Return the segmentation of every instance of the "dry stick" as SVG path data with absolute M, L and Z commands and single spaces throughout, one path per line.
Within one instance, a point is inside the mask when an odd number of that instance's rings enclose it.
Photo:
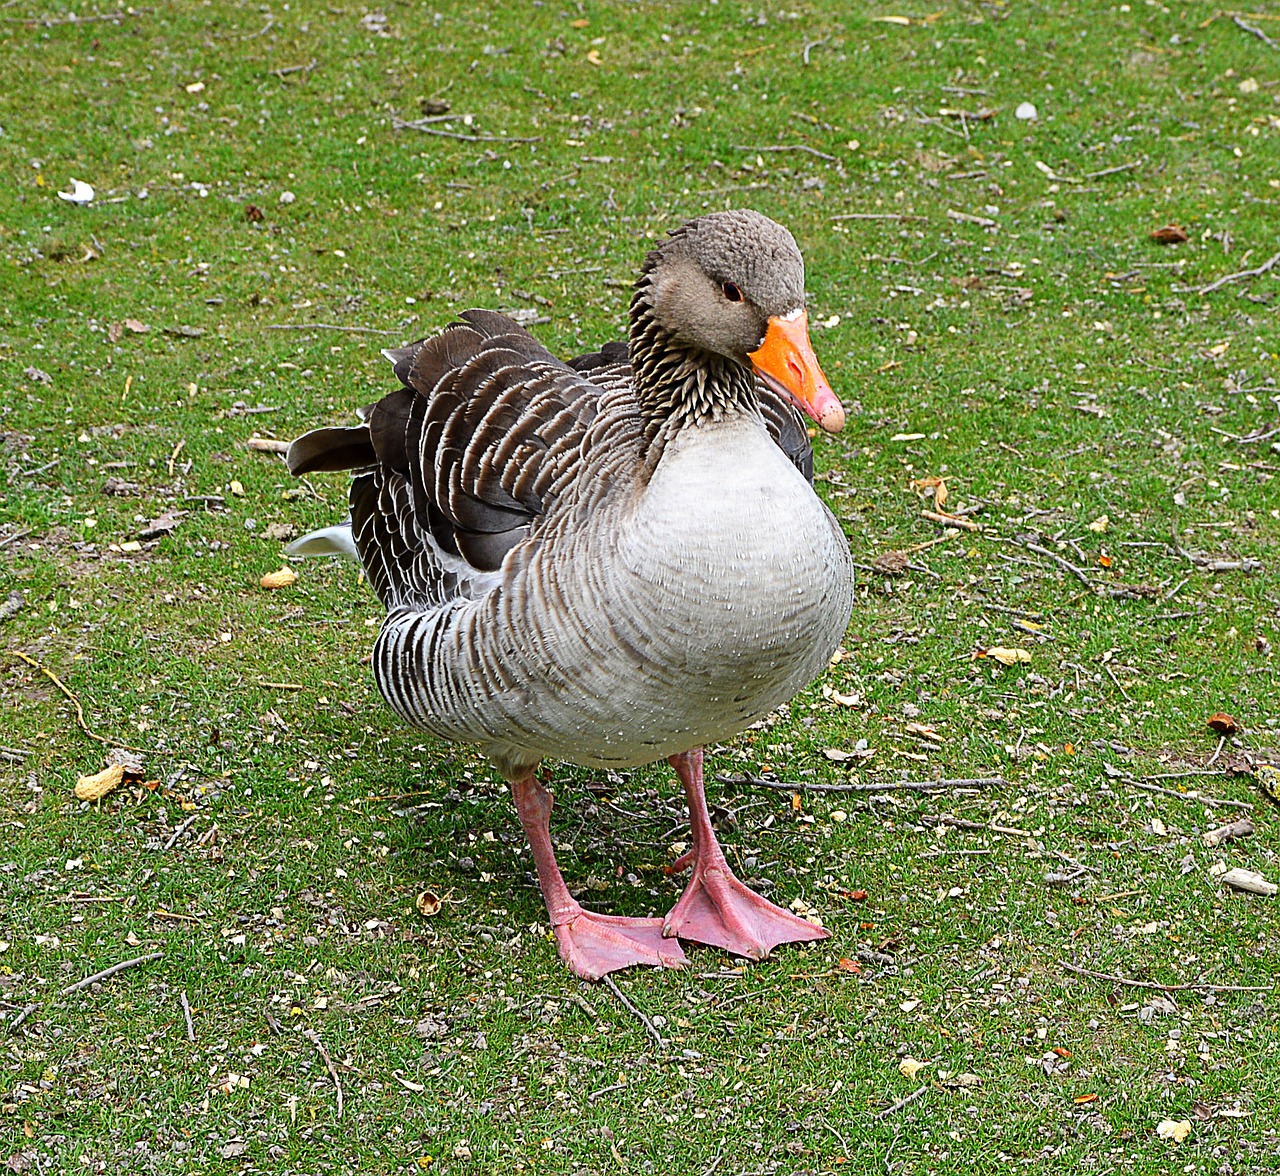
M 1225 992 L 1272 992 L 1272 986 L 1248 986 L 1216 985 L 1205 982 L 1168 985 L 1155 982 L 1136 980 L 1091 970 L 1060 960 L 1059 966 L 1070 972 L 1131 987 L 1168 992 L 1206 990 L 1214 993 Z
M 0 18 L 5 23 L 39 24 L 47 28 L 70 24 L 79 24 L 109 20 L 120 20 L 127 16 L 152 12 L 149 7 L 139 9 L 132 9 L 127 12 L 121 11 L 83 16 L 70 16 L 62 18 L 47 16 L 25 17 L 8 17 Z
M 821 784 L 805 782 L 790 783 L 747 776 L 739 778 L 717 774 L 716 781 L 725 784 L 742 784 L 757 785 L 783 791 L 808 791 L 818 793 L 868 793 L 907 790 L 916 791 L 934 791 L 953 788 L 1007 787 L 1009 782 L 1002 778 L 958 778 L 923 781 L 908 781 L 861 784 Z
M 1146 160 L 1135 161 L 1102 169 L 1094 172 L 1084 173 L 1084 179 L 1095 179 L 1132 170 L 1141 166 Z
M 166 852 L 172 848 L 178 840 L 191 826 L 199 817 L 200 813 L 196 812 L 179 826 L 175 830 L 163 846 L 161 852 Z
M 163 952 L 155 952 L 120 962 L 92 975 L 59 990 L 59 996 L 66 996 L 127 969 L 163 958 Z
M 610 976 L 606 974 L 602 979 L 604 983 L 631 1014 L 639 1020 L 645 1029 L 654 1040 L 660 1049 L 665 1048 L 666 1043 L 658 1030 L 650 1019 L 624 995 Z
M 271 330 L 333 330 L 349 332 L 388 335 L 395 335 L 400 332 L 392 330 L 385 330 L 349 325 L 322 323 L 304 323 L 302 324 L 267 324 L 264 329 Z
M 875 1115 L 874 1120 L 878 1121 L 903 1108 L 923 1095 L 928 1088 L 927 1084 L 921 1086 L 916 1090 Z
M 1005 835 L 1021 837 L 1030 839 L 1032 834 L 1024 830 L 992 824 L 985 824 L 955 817 L 948 814 L 942 814 L 937 816 L 927 815 L 921 818 L 927 824 L 937 824 L 971 830 L 997 833 Z
M 895 213 L 852 213 L 835 215 L 829 218 L 833 221 L 858 220 L 866 220 L 870 221 L 877 220 L 902 221 L 909 220 L 926 220 L 926 217 Z
M 1240 15 L 1235 15 L 1232 22 L 1241 29 L 1257 37 L 1273 49 L 1280 50 L 1280 43 L 1270 37 L 1261 29 L 1248 23 Z
M 249 450 L 279 454 L 287 454 L 290 442 L 267 438 L 255 438 L 248 439 L 246 446 Z
M 1128 693 L 1120 682 L 1109 664 L 1104 664 L 1103 667 L 1126 701 L 1136 705 L 1134 700 Z
M 308 1029 L 304 1031 L 304 1035 L 313 1045 L 317 1050 L 327 1068 L 335 1087 L 337 1106 L 337 1116 L 342 1119 L 344 1110 L 344 1094 L 336 1067 L 316 1031 Z
M 927 510 L 921 510 L 921 517 L 925 520 L 950 527 L 957 527 L 966 531 L 977 532 L 983 530 L 982 525 L 971 520 L 956 516 L 949 515 Z
M 1083 583 L 1092 588 L 1093 584 L 1085 571 L 1053 552 L 1036 544 L 1030 543 L 1024 543 L 1025 548 L 1032 552 L 1049 558 L 1055 562 L 1061 567 L 1074 575 Z
M 771 152 L 777 152 L 796 151 L 808 153 L 827 161 L 836 162 L 836 157 L 803 144 L 760 146 L 732 145 L 730 149 L 742 151 L 766 153 Z
M 15 1031 L 35 1012 L 40 1008 L 39 1002 L 32 1002 L 27 1004 L 8 1026 L 10 1034 Z
M 417 122 L 406 122 L 399 120 L 393 120 L 393 130 L 408 129 L 416 130 L 422 133 L 467 142 L 533 143 L 542 142 L 542 137 L 524 137 L 498 136 L 483 134 L 472 134 L 450 131 L 423 125 Z
M 75 706 L 78 725 L 88 737 L 105 745 L 150 755 L 164 755 L 172 753 L 138 748 L 96 733 L 89 727 L 85 718 L 83 708 L 77 696 L 67 688 L 63 682 L 51 671 L 23 652 L 16 650 L 9 650 L 11 654 L 43 673 Z
M 1196 295 L 1203 295 L 1215 291 L 1225 285 L 1249 278 L 1264 275 L 1275 267 L 1280 261 L 1280 253 L 1277 253 L 1256 268 L 1229 274 L 1207 285 L 1195 290 Z
M 196 1041 L 192 1018 L 191 1010 L 186 992 L 184 991 L 180 993 L 180 1002 L 184 1015 L 187 1036 L 189 1041 L 193 1043 Z
M 1194 800 L 1211 808 L 1222 807 L 1236 808 L 1251 812 L 1254 811 L 1254 806 L 1247 802 L 1207 797 L 1198 792 L 1182 792 L 1161 787 L 1129 776 L 1125 782 L 1137 788 L 1156 794 L 1187 800 Z

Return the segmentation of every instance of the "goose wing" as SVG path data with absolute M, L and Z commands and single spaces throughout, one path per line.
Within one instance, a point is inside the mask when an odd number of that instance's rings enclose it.
M 362 425 L 322 429 L 304 435 L 292 444 L 287 457 L 292 474 L 345 468 L 360 471 L 351 488 L 352 534 L 359 557 L 379 598 L 388 606 L 428 607 L 488 589 L 507 554 L 554 516 L 555 504 L 581 465 L 584 443 L 601 413 L 602 388 L 557 359 L 515 321 L 491 311 L 469 310 L 437 336 L 387 353 L 402 386 L 364 411 Z M 618 405 L 614 396 L 611 431 L 639 435 L 634 403 Z

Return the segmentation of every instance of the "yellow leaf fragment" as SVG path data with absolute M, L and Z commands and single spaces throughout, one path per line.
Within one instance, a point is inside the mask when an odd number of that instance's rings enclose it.
M 119 786 L 122 782 L 125 770 L 122 765 L 116 764 L 95 775 L 80 777 L 75 787 L 75 794 L 78 799 L 89 801 L 98 801 Z
M 1107 531 L 1110 523 L 1109 518 L 1105 513 L 1087 525 L 1087 529 L 1096 533 L 1103 533 Z
M 265 589 L 271 590 L 283 588 L 290 586 L 298 579 L 297 574 L 291 569 L 286 567 L 274 572 L 264 574 L 260 579 L 260 586 Z
M 871 18 L 873 22 L 884 23 L 888 23 L 900 26 L 907 27 L 911 25 L 912 21 L 910 17 L 889 15 L 891 16 L 879 16 Z
M 899 1065 L 899 1072 L 909 1079 L 914 1079 L 919 1071 L 923 1068 L 931 1064 L 930 1062 L 922 1062 L 909 1056 L 902 1059 Z
M 1020 662 L 1031 662 L 1031 654 L 1028 650 L 1017 648 L 991 647 L 986 650 L 986 656 L 1006 666 L 1011 666 Z
M 1191 1122 L 1187 1120 L 1176 1121 L 1172 1120 L 1163 1120 L 1157 1125 L 1156 1132 L 1160 1137 L 1169 1139 L 1177 1143 L 1184 1142 L 1191 1132 Z
M 442 899 L 432 891 L 424 890 L 417 895 L 415 905 L 420 914 L 426 917 L 431 917 L 439 913 L 443 905 Z

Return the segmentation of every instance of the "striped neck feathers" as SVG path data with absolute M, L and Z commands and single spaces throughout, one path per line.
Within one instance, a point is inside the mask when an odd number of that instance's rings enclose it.
M 645 449 L 660 445 L 682 427 L 705 420 L 717 420 L 734 413 L 758 411 L 754 374 L 739 362 L 677 340 L 672 332 L 657 321 L 653 313 L 649 279 L 646 273 L 637 285 L 630 306 L 629 353 L 636 396 L 642 418 Z

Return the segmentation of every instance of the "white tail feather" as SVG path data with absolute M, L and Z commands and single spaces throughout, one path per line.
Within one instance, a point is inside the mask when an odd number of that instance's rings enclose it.
M 339 556 L 359 562 L 359 557 L 353 537 L 350 521 L 311 532 L 290 543 L 285 549 L 285 554 L 292 558 L 318 556 Z

